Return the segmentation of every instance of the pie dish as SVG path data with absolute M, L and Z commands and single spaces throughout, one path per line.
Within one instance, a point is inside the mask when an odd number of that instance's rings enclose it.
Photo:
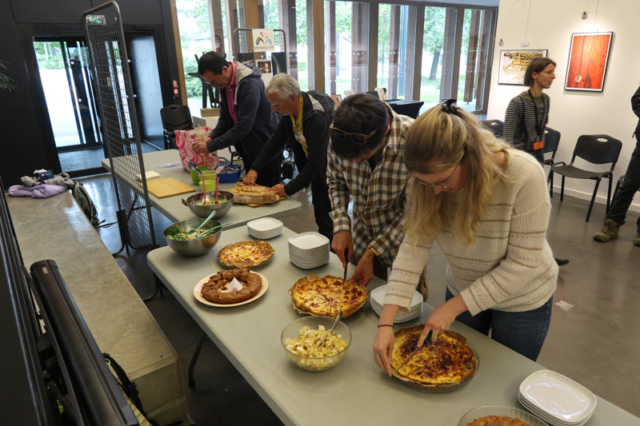
M 487 426 L 494 425 L 502 425 L 498 421 L 494 419 L 494 423 L 489 423 L 488 418 L 494 417 L 512 419 L 502 423 L 509 426 L 514 425 L 545 426 L 549 426 L 548 424 L 539 419 L 535 416 L 525 411 L 511 407 L 503 406 L 481 406 L 472 409 L 465 414 L 458 423 L 458 426 L 474 426 L 483 424 Z
M 402 365 L 417 346 L 418 339 L 425 325 L 417 325 L 417 326 L 401 329 L 395 332 L 395 341 L 392 358 L 393 375 L 404 384 L 416 389 L 429 392 L 446 392 L 458 389 L 468 382 L 476 374 L 479 363 L 477 353 L 469 346 L 465 337 L 453 331 L 446 331 L 439 335 L 436 342 L 426 341 L 420 350 L 413 355 L 407 364 Z
M 339 311 L 343 310 L 343 318 L 349 317 L 362 308 L 368 299 L 368 293 L 365 286 L 353 283 L 348 280 L 343 284 L 343 279 L 338 277 L 328 275 L 321 278 L 311 273 L 309 277 L 304 277 L 297 281 L 289 291 L 293 303 L 293 307 L 301 314 L 309 314 L 314 316 L 337 317 Z
M 258 240 L 256 241 L 244 241 L 228 245 L 221 249 L 218 253 L 218 259 L 221 265 L 226 268 L 254 268 L 265 265 L 270 261 L 276 250 L 267 242 Z
M 205 284 L 216 274 L 209 275 L 205 277 L 196 284 L 194 288 L 194 297 L 200 302 L 206 305 L 225 308 L 239 306 L 247 304 L 255 301 L 262 297 L 266 292 L 268 288 L 268 282 L 266 278 L 261 274 L 252 271 L 251 274 L 255 274 L 262 279 L 261 287 L 258 293 L 251 298 L 238 303 L 229 304 L 225 304 L 215 303 L 208 300 L 202 295 L 202 289 Z

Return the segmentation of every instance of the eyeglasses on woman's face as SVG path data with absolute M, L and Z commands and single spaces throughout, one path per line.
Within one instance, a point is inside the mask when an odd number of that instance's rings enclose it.
M 345 141 L 349 137 L 352 142 L 357 145 L 365 145 L 368 139 L 372 137 L 376 133 L 377 129 L 368 134 L 355 133 L 349 132 L 330 126 L 330 128 L 332 139 L 340 141 Z
M 436 189 L 444 189 L 442 190 L 450 189 L 452 185 L 453 177 L 455 176 L 459 163 L 457 163 L 452 172 L 448 177 L 439 181 L 435 183 L 426 182 L 414 176 L 419 184 L 426 186 L 430 186 Z

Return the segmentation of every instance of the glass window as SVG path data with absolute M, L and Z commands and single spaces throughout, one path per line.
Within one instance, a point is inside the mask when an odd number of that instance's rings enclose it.
M 198 115 L 199 111 L 202 106 L 202 85 L 201 80 L 197 77 L 193 77 L 188 73 L 197 73 L 197 62 L 194 55 L 202 56 L 202 52 L 211 51 L 214 45 L 211 39 L 211 35 L 207 0 L 177 0 L 176 4 L 182 54 L 183 68 L 185 79 L 188 104 L 193 115 Z
M 454 56 L 457 13 L 457 8 L 432 7 L 428 5 L 425 10 L 421 72 L 420 100 L 424 102 L 423 111 L 439 103 L 441 98 L 450 98 Z
M 413 59 L 415 55 L 414 43 L 409 41 L 415 40 L 415 20 L 410 19 L 411 14 L 415 19 L 416 11 L 416 6 L 381 4 L 379 6 L 378 29 L 377 87 L 387 89 L 387 99 L 412 99 Z
M 307 2 L 306 0 L 295 0 L 296 32 L 297 56 L 297 79 L 300 86 L 301 90 L 305 91 L 309 90 L 309 54 L 307 41 L 312 35 L 312 25 L 308 25 Z
M 345 95 L 345 91 L 351 90 L 356 93 L 368 91 L 368 69 L 369 17 L 370 9 L 368 3 L 337 1 L 326 1 L 325 6 L 325 42 L 326 60 L 325 79 L 325 90 L 331 94 Z
M 492 24 L 492 10 L 464 9 L 464 23 L 461 48 L 458 87 L 458 105 L 470 111 L 480 111 L 484 109 L 484 104 L 486 83 L 490 33 Z

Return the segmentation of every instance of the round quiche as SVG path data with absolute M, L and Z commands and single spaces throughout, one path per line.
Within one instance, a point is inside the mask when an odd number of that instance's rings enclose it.
M 531 426 L 530 424 L 521 420 L 517 418 L 508 417 L 504 416 L 487 416 L 475 420 L 466 426 Z
M 435 342 L 425 341 L 422 347 L 411 358 L 408 363 L 402 366 L 403 362 L 407 359 L 417 346 L 418 339 L 425 325 L 417 325 L 417 326 L 401 329 L 395 332 L 395 342 L 392 357 L 393 375 L 408 385 L 418 389 L 439 392 L 454 390 L 476 374 L 478 366 L 478 357 L 474 350 L 469 347 L 465 337 L 453 331 L 447 331 L 439 335 Z
M 305 277 L 297 281 L 289 291 L 294 307 L 299 313 L 336 318 L 341 309 L 343 312 L 343 318 L 350 316 L 362 308 L 368 299 L 368 293 L 365 286 L 353 283 L 348 280 L 343 283 L 343 279 L 335 276 L 326 276 L 321 278 L 314 275 L 310 274 L 309 278 Z
M 244 241 L 228 245 L 221 249 L 218 255 L 219 261 L 224 268 L 255 268 L 264 265 L 271 259 L 276 250 L 266 241 L 256 240 L 258 241 Z

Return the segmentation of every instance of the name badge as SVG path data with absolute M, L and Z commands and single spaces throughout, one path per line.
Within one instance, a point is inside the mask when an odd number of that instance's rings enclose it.
M 535 142 L 533 145 L 534 150 L 544 149 L 543 148 L 544 146 L 544 142 L 542 141 L 538 141 L 540 142 Z

